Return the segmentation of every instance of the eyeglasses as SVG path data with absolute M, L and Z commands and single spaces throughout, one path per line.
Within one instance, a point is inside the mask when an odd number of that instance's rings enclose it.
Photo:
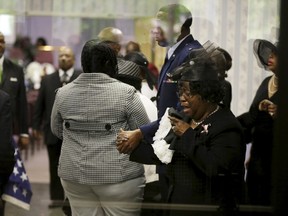
M 183 96 L 181 95 L 188 97 L 192 97 L 192 95 L 189 89 L 182 87 L 178 87 L 177 92 L 178 97 Z

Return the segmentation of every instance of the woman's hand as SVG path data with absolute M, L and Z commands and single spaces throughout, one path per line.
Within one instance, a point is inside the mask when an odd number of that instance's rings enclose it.
M 137 147 L 140 142 L 142 138 L 142 133 L 140 129 L 138 129 L 131 131 L 125 131 L 122 129 L 121 128 L 118 134 L 117 133 L 116 145 L 117 149 L 120 153 L 129 154 Z
M 273 119 L 275 119 L 275 118 L 277 114 L 277 105 L 270 101 L 266 99 L 262 100 L 259 104 L 259 109 L 260 111 L 264 111 L 270 114 Z
M 169 118 L 171 123 L 173 132 L 178 136 L 182 136 L 187 129 L 190 128 L 190 125 L 182 120 L 179 119 L 171 116 L 167 117 Z
M 277 115 L 277 105 L 275 104 L 270 104 L 269 106 L 268 104 L 267 111 L 269 113 L 274 120 Z

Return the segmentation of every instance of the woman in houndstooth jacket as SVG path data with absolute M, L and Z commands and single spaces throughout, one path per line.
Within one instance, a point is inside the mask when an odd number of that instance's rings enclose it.
M 146 112 L 134 88 L 113 78 L 118 72 L 116 54 L 108 46 L 95 40 L 90 40 L 85 45 L 82 51 L 81 61 L 84 72 L 77 79 L 58 90 L 51 116 L 51 127 L 54 134 L 63 140 L 58 172 L 66 194 L 70 201 L 73 215 L 118 215 L 132 216 L 139 215 L 145 182 L 144 175 L 143 165 L 129 161 L 129 156 L 118 152 L 115 145 L 116 141 L 116 134 L 121 128 L 126 129 L 135 129 L 144 124 L 149 122 Z

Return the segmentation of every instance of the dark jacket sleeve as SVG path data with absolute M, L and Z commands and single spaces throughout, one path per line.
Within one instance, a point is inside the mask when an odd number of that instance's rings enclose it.
M 158 120 L 152 122 L 141 126 L 140 125 L 140 129 L 142 133 L 144 138 L 148 143 L 152 144 L 153 142 L 153 138 L 155 134 L 158 129 L 159 125 L 159 120 L 160 122 L 159 118 Z
M 17 114 L 18 121 L 19 127 L 19 133 L 22 134 L 28 134 L 28 108 L 26 91 L 23 68 L 19 67 L 18 68 L 18 74 L 20 82 L 20 86 L 18 100 L 18 106 L 16 106 L 16 110 L 18 110 L 16 114 Z
M 267 87 L 268 79 L 269 81 L 270 77 L 265 78 L 257 90 L 253 100 L 250 106 L 249 111 L 242 114 L 237 117 L 237 118 L 241 125 L 243 129 L 244 133 L 245 141 L 246 143 L 250 143 L 252 140 L 252 132 L 253 128 L 255 125 L 257 117 L 259 113 L 260 112 L 258 107 L 261 100 L 265 98 L 265 94 Z
M 11 109 L 11 105 L 10 98 L 8 94 L 0 90 L 0 173 L 3 174 L 8 174 L 12 172 L 14 165 L 15 161 L 14 160 L 14 149 L 12 143 L 12 124 Z
M 42 121 L 44 113 L 45 105 L 45 77 L 44 77 L 41 82 L 41 86 L 39 90 L 37 99 L 35 103 L 34 111 L 33 116 L 33 129 L 39 130 L 41 129 Z

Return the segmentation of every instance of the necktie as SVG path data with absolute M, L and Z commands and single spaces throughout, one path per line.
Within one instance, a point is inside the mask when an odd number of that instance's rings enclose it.
M 69 77 L 66 71 L 65 71 L 62 76 L 61 79 L 62 84 L 64 85 L 68 83 L 69 79 Z

